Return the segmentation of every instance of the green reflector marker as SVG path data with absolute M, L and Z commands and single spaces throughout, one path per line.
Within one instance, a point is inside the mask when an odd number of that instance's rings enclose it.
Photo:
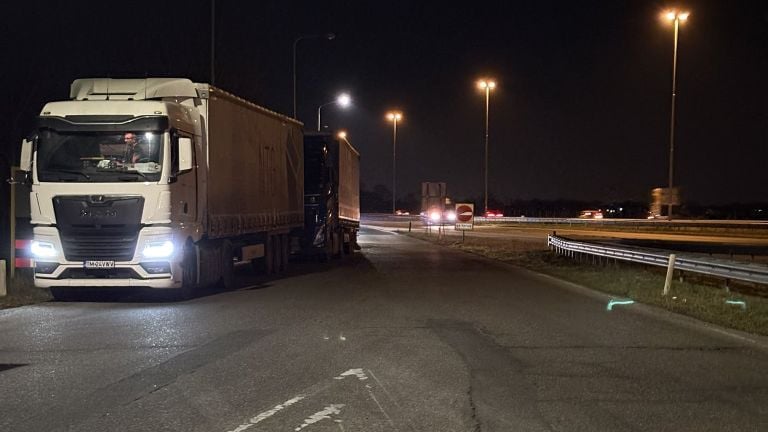
M 747 306 L 745 301 L 741 300 L 732 300 L 729 299 L 725 300 L 726 305 L 727 304 L 740 306 L 742 310 L 746 310 L 746 308 Z
M 634 303 L 634 300 L 630 299 L 611 299 L 607 305 L 606 310 L 608 311 L 612 311 L 614 305 L 629 305 Z

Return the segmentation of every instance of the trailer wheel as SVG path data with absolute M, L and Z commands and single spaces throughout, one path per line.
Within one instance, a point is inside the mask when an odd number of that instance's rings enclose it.
M 283 272 L 287 272 L 289 266 L 290 244 L 290 238 L 288 234 L 283 234 L 281 242 L 281 264 L 282 262 L 281 271 Z
M 274 245 L 274 237 L 268 234 L 265 243 L 265 248 L 263 260 L 263 270 L 264 274 L 269 275 L 273 274 L 274 268 L 274 251 L 273 253 Z
M 325 237 L 324 244 L 322 252 L 317 255 L 319 262 L 324 263 L 330 260 L 333 255 L 333 236 L 327 228 L 325 231 Z
M 281 235 L 273 235 L 272 238 L 272 249 L 271 253 L 273 258 L 273 273 L 278 274 L 280 273 L 282 267 L 281 258 L 282 254 L 281 253 Z
M 233 289 L 235 285 L 234 264 L 233 260 L 234 254 L 234 249 L 232 244 L 229 240 L 225 240 L 221 246 L 221 280 L 222 286 L 226 289 Z
M 344 238 L 343 229 L 341 229 L 336 233 L 337 239 L 338 258 L 343 259 L 345 255 L 345 249 Z
M 346 255 L 350 255 L 353 254 L 354 250 L 355 239 L 354 238 L 354 234 L 350 233 L 349 236 L 349 240 L 350 241 L 343 243 L 343 250 Z M 344 233 L 342 233 L 342 240 L 344 237 Z

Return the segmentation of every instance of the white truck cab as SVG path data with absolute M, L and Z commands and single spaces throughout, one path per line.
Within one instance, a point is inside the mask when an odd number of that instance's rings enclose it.
M 35 285 L 41 287 L 98 286 L 141 286 L 157 288 L 179 288 L 183 281 L 183 251 L 186 240 L 199 241 L 203 219 L 197 208 L 205 198 L 203 194 L 198 195 L 198 176 L 205 176 L 205 170 L 197 170 L 198 164 L 205 164 L 205 152 L 201 151 L 204 134 L 206 88 L 187 79 L 165 78 L 143 79 L 79 79 L 72 83 L 69 101 L 46 103 L 38 119 L 34 139 L 23 143 L 21 167 L 28 172 L 32 187 L 30 198 L 31 222 L 35 228 L 32 249 L 35 261 Z

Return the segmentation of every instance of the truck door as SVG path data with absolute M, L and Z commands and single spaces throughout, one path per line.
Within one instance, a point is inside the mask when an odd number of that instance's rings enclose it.
M 186 133 L 182 131 L 173 131 L 171 135 L 171 159 L 172 167 L 171 171 L 174 175 L 170 188 L 171 192 L 171 220 L 175 222 L 188 223 L 192 223 L 196 221 L 197 217 L 197 166 L 198 168 L 196 150 L 197 146 L 197 139 L 194 135 Z M 192 170 L 185 172 L 179 172 L 178 137 L 184 137 L 192 139 L 193 159 Z

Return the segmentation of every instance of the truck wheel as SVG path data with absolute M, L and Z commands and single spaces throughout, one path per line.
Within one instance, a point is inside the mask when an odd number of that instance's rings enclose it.
M 182 298 L 192 298 L 196 292 L 198 287 L 197 274 L 197 268 L 198 268 L 196 247 L 195 246 L 191 239 L 187 239 L 183 248 L 182 275 Z
M 221 282 L 224 289 L 233 289 L 235 285 L 234 264 L 233 260 L 234 254 L 234 249 L 232 244 L 229 240 L 225 240 L 221 246 Z
M 283 244 L 282 238 L 283 236 L 278 234 L 278 235 L 273 236 L 273 250 L 274 272 L 280 274 L 283 270 L 282 253 L 282 242 Z
M 343 250 L 346 255 L 351 255 L 354 251 L 354 235 L 350 233 L 349 236 L 349 241 L 344 243 L 343 244 Z M 344 233 L 342 233 L 342 238 L 344 238 Z
M 281 270 L 283 272 L 287 272 L 289 266 L 290 244 L 290 238 L 288 234 L 283 234 L 281 244 L 281 261 L 282 265 Z
M 345 247 L 343 230 L 341 230 L 336 233 L 338 239 L 337 243 L 338 247 L 338 258 L 343 259 L 346 253 Z

